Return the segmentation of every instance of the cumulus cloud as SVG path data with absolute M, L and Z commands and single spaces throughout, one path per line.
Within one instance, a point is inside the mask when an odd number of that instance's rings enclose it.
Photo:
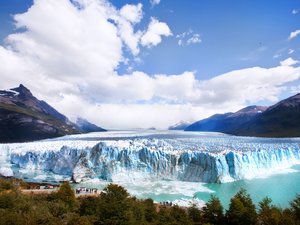
M 283 66 L 291 66 L 296 64 L 300 62 L 296 60 L 295 60 L 290 57 L 280 62 L 280 65 Z
M 116 85 L 116 89 L 109 90 L 116 97 L 120 97 L 124 95 L 129 99 L 136 100 L 129 102 L 116 102 L 112 101 L 101 103 L 100 105 L 90 104 L 81 99 L 76 100 L 71 103 L 69 98 L 64 99 L 56 103 L 57 107 L 63 111 L 69 110 L 69 115 L 74 112 L 106 126 L 114 128 L 148 128 L 154 126 L 158 128 L 165 128 L 181 120 L 186 121 L 193 121 L 205 118 L 215 113 L 233 112 L 247 105 L 262 101 L 277 102 L 280 94 L 287 91 L 286 84 L 300 79 L 300 67 L 294 67 L 290 64 L 269 68 L 254 67 L 229 72 L 207 80 L 197 80 L 193 72 L 188 72 L 178 75 L 158 75 L 152 76 L 139 72 L 133 75 L 134 78 L 129 75 L 122 80 Z M 117 92 L 117 87 L 126 87 L 121 92 Z M 159 101 L 151 102 L 158 97 L 159 97 Z M 138 104 L 141 100 L 144 104 Z M 80 104 L 74 106 L 74 102 Z M 74 96 L 75 99 L 79 96 Z
M 132 23 L 137 23 L 141 21 L 142 17 L 142 5 L 143 4 L 139 3 L 136 5 L 131 5 L 127 4 L 121 8 L 120 13 L 121 16 L 126 19 Z
M 289 38 L 289 40 L 296 38 L 300 33 L 300 30 L 296 30 L 296 31 L 291 32 Z
M 201 82 L 201 94 L 198 100 L 203 103 L 223 104 L 225 102 L 235 105 L 240 104 L 254 103 L 260 101 L 267 100 L 273 102 L 277 101 L 279 95 L 285 88 L 284 84 L 300 79 L 300 67 L 292 67 L 290 63 L 289 65 L 282 65 L 270 68 L 263 68 L 259 67 L 247 68 L 226 73 L 215 77 L 209 80 Z
M 140 22 L 143 16 L 142 8 L 142 4 L 138 3 L 137 5 L 131 5 L 127 4 L 123 6 L 120 10 L 119 15 L 114 17 L 117 23 L 118 27 L 118 32 L 121 38 L 130 50 L 134 56 L 138 55 L 140 51 L 139 48 L 139 44 L 142 32 L 138 30 L 139 31 L 134 32 L 134 25 Z
M 162 36 L 166 36 L 167 37 L 172 35 L 172 33 L 170 29 L 166 23 L 158 21 L 156 18 L 152 17 L 151 16 L 151 21 L 146 32 L 145 32 L 141 38 L 141 44 L 144 46 L 150 47 L 158 45 L 162 40 Z
M 160 3 L 160 0 L 150 0 L 150 2 L 152 6 L 157 5 Z
M 27 12 L 14 16 L 16 26 L 23 29 L 22 31 L 8 36 L 6 40 L 7 45 L 2 47 L 0 51 L 2 62 L 10 60 L 15 63 L 7 63 L 6 68 L 9 67 L 14 70 L 22 68 L 27 71 L 14 72 L 14 74 L 20 74 L 21 77 L 26 75 L 34 80 L 44 79 L 46 77 L 64 83 L 72 83 L 75 89 L 88 87 L 92 84 L 94 86 L 102 80 L 112 76 L 117 76 L 115 70 L 124 59 L 122 49 L 125 43 L 134 55 L 139 54 L 139 44 L 141 36 L 141 31 L 134 32 L 133 24 L 138 23 L 142 17 L 142 5 L 125 5 L 118 11 L 111 5 L 104 1 L 73 1 L 65 0 L 57 1 L 37 0 Z M 11 76 L 8 68 L 0 75 L 4 77 Z M 16 68 L 10 65 L 19 64 Z M 15 80 L 21 78 L 16 75 Z
M 201 43 L 202 41 L 200 34 L 196 33 L 195 33 L 191 30 L 189 30 L 180 34 L 176 35 L 176 37 L 178 40 L 178 42 L 177 42 L 179 46 L 187 46 L 193 44 Z
M 6 45 L 0 47 L 0 59 L 1 63 L 0 72 L 1 79 L 0 88 L 14 87 L 22 83 L 30 89 L 37 97 L 46 101 L 68 116 L 81 116 L 107 128 L 157 127 L 164 128 L 179 121 L 190 121 L 197 120 L 215 113 L 234 111 L 250 103 L 262 100 L 276 101 L 279 95 L 285 88 L 285 84 L 300 78 L 300 69 L 296 64 L 297 60 L 289 59 L 281 62 L 279 66 L 271 68 L 252 67 L 226 73 L 207 80 L 198 80 L 194 71 L 188 71 L 177 74 L 148 74 L 142 71 L 131 70 L 129 74 L 118 74 L 117 69 L 121 62 L 125 62 L 124 51 L 124 45 L 134 54 L 138 54 L 140 45 L 149 47 L 154 46 L 162 41 L 161 36 L 169 36 L 173 34 L 167 24 L 152 18 L 146 31 L 135 30 L 134 24 L 142 20 L 142 5 L 125 5 L 119 10 L 105 1 L 90 0 L 86 1 L 76 1 L 62 0 L 58 1 L 36 0 L 31 8 L 25 13 L 14 16 L 17 27 L 21 29 L 16 33 L 9 35 L 6 40 Z

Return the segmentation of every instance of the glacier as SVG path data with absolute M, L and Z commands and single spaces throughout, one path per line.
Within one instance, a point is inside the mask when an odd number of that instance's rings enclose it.
M 123 132 L 93 133 L 85 135 L 73 135 L 55 139 L 27 143 L 5 144 L 0 144 L 0 176 L 13 176 L 33 181 L 54 181 L 71 180 L 78 183 L 93 179 L 112 181 L 118 180 L 120 176 L 139 177 L 145 179 L 166 180 L 190 182 L 221 183 L 244 179 L 250 179 L 267 175 L 289 168 L 300 163 L 300 139 L 296 138 L 286 139 L 256 138 L 238 137 L 214 133 L 198 133 L 188 134 L 178 131 L 159 132 L 149 131 L 145 132 L 138 131 L 134 132 Z

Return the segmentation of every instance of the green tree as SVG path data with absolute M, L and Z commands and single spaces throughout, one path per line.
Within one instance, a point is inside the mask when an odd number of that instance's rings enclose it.
M 276 225 L 280 224 L 281 219 L 281 212 L 278 208 L 271 204 L 272 202 L 272 200 L 270 198 L 266 197 L 260 202 L 259 203 L 258 218 L 259 224 L 266 225 Z
M 76 200 L 74 191 L 71 187 L 69 183 L 70 182 L 64 182 L 60 187 L 57 193 L 56 194 L 57 198 L 68 205 L 68 207 L 73 208 L 75 205 Z
M 216 196 L 212 195 L 211 196 L 210 198 L 202 210 L 203 212 L 203 218 L 206 223 L 219 224 L 223 224 L 224 222 L 224 218 L 223 207 L 220 201 Z
M 109 184 L 108 186 L 104 188 L 104 192 L 101 196 L 107 200 L 112 201 L 122 201 L 126 200 L 129 196 L 129 194 L 126 189 L 121 186 L 114 184 Z
M 15 186 L 11 180 L 7 180 L 0 178 L 0 193 L 1 191 L 10 190 L 14 190 L 15 188 Z
M 173 224 L 177 224 L 179 225 L 184 224 L 189 225 L 187 224 L 191 224 L 191 223 L 188 218 L 188 216 L 185 210 L 184 209 L 179 207 L 179 206 L 176 205 L 172 207 L 170 213 L 171 218 L 175 221 L 174 222 Z
M 144 217 L 146 221 L 146 222 L 150 222 L 150 223 L 156 220 L 157 219 L 157 215 L 156 211 L 155 206 L 152 199 L 147 199 L 143 201 L 144 209 Z
M 16 194 L 14 193 L 4 193 L 0 194 L 0 208 L 6 209 L 9 208 L 13 208 L 15 207 L 16 199 Z
M 70 218 L 67 218 L 68 222 L 67 221 L 67 225 L 90 225 L 94 224 L 95 218 L 90 216 L 80 216 L 77 214 L 71 213 L 71 214 L 67 216 Z
M 114 224 L 114 225 L 121 224 L 125 224 L 123 225 L 129 224 L 132 217 L 132 213 L 130 211 L 131 207 L 127 190 L 120 186 L 115 184 L 109 184 L 105 189 L 104 187 L 104 192 L 100 196 L 99 201 L 97 205 L 97 215 L 98 219 L 95 224 L 103 224 L 107 225 Z
M 80 204 L 79 212 L 81 216 L 86 216 L 95 215 L 99 214 L 98 210 L 100 209 L 99 205 L 101 200 L 100 199 L 99 197 L 88 197 L 84 198 L 79 198 Z
M 157 223 L 159 225 L 166 225 L 173 224 L 173 219 L 170 215 L 170 211 L 169 209 L 165 207 L 161 207 L 159 210 L 158 214 Z
M 252 201 L 249 194 L 248 195 L 245 189 L 241 189 L 230 201 L 229 209 L 226 214 L 227 220 L 229 224 L 236 225 L 244 224 L 245 225 L 251 225 L 256 224 L 257 219 L 257 215 L 255 206 Z
M 196 206 L 197 205 L 193 204 L 188 208 L 188 216 L 191 221 L 195 224 L 199 224 L 201 221 L 201 217 L 202 219 L 200 211 Z
M 300 195 L 298 194 L 294 200 L 290 203 L 291 208 L 291 212 L 292 212 L 295 218 L 299 223 L 300 221 Z
M 290 208 L 287 208 L 282 211 L 282 216 L 280 220 L 280 225 L 298 225 L 300 224 L 298 220 L 298 223 L 296 219 L 295 220 L 295 216 L 294 214 Z

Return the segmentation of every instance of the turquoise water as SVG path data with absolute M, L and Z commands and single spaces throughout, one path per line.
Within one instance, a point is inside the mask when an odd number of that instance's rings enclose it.
M 292 167 L 293 172 L 277 174 L 268 177 L 249 180 L 242 180 L 228 183 L 216 184 L 207 184 L 192 182 L 169 181 L 165 180 L 161 181 L 146 181 L 138 183 L 120 182 L 119 184 L 125 187 L 131 194 L 140 198 L 151 198 L 157 202 L 182 200 L 187 201 L 195 198 L 206 202 L 212 194 L 216 195 L 221 201 L 225 209 L 227 209 L 231 198 L 242 188 L 246 189 L 249 194 L 256 205 L 266 196 L 270 197 L 275 205 L 282 207 L 289 207 L 289 202 L 293 200 L 297 194 L 300 194 L 300 165 Z M 79 184 L 75 186 L 95 187 L 101 189 L 103 189 L 109 182 L 103 182 L 99 183 L 94 183 Z
M 249 180 L 235 181 L 237 182 L 218 184 L 206 184 L 205 186 L 214 191 L 216 196 L 219 197 L 225 208 L 229 206 L 230 198 L 233 196 L 242 188 L 246 189 L 250 195 L 252 199 L 256 204 L 260 201 L 266 196 L 270 197 L 275 205 L 282 207 L 288 207 L 290 201 L 294 199 L 297 194 L 300 194 L 300 165 L 292 167 L 297 171 L 292 173 L 280 174 L 274 175 L 267 178 Z M 197 197 L 206 201 L 208 200 L 210 196 L 208 193 L 199 192 L 195 194 Z

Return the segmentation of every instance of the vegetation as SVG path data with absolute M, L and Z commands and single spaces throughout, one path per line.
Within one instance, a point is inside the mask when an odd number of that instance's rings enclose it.
M 123 187 L 110 183 L 98 197 L 87 197 L 75 198 L 74 192 L 68 182 L 64 183 L 57 192 L 51 194 L 27 195 L 21 193 L 20 186 L 25 187 L 26 183 L 16 180 L 8 180 L 0 179 L 0 225 L 25 225 L 48 224 L 58 225 L 62 224 L 69 225 L 150 225 L 193 225 L 224 224 L 230 225 L 238 224 L 285 225 L 283 224 L 296 225 L 300 224 L 300 195 L 297 195 L 288 208 L 282 209 L 273 205 L 271 198 L 264 198 L 259 204 L 257 210 L 249 195 L 244 189 L 240 190 L 231 200 L 228 210 L 224 211 L 221 202 L 216 196 L 212 196 L 204 208 L 200 209 L 193 205 L 188 208 L 182 208 L 178 206 L 159 206 L 153 203 L 152 199 L 141 200 L 131 197 Z

